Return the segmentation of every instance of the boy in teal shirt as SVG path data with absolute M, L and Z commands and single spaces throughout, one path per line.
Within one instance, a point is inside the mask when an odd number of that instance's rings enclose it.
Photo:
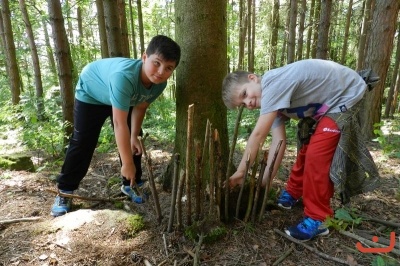
M 102 126 L 107 118 L 111 118 L 121 162 L 121 173 L 123 180 L 121 191 L 137 203 L 141 203 L 143 199 L 137 196 L 131 188 L 136 185 L 142 185 L 141 174 L 141 156 L 142 152 L 138 138 L 141 134 L 141 127 L 147 108 L 165 89 L 168 79 L 180 62 L 180 46 L 167 36 L 158 35 L 152 39 L 141 59 L 117 58 L 106 58 L 91 63 L 84 67 L 80 75 L 75 94 L 74 117 L 74 131 L 72 135 L 61 172 L 57 179 L 59 192 L 71 194 L 76 190 L 87 172 L 95 149 Z M 53 216 L 60 216 L 70 211 L 71 199 L 57 195 L 51 210 Z

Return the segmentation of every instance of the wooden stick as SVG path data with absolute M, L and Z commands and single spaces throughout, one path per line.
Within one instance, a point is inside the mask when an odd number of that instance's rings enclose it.
M 216 157 L 217 171 L 216 169 L 217 174 L 216 191 L 216 198 L 215 198 L 217 209 L 217 214 L 218 220 L 221 220 L 221 206 L 222 190 L 222 186 L 223 180 L 222 182 L 223 177 L 222 170 L 223 172 L 222 165 L 222 160 L 221 145 L 219 137 L 219 134 L 217 129 L 215 129 L 214 132 L 214 141 Z
M 180 155 L 179 153 L 178 153 L 176 153 L 174 157 L 174 168 L 173 185 L 171 201 L 170 212 L 168 227 L 167 231 L 170 232 L 172 231 L 173 221 L 174 223 L 175 212 L 176 202 L 179 178 Z
M 357 240 L 370 246 L 378 248 L 386 248 L 387 246 L 388 245 L 384 245 L 377 243 L 376 243 L 370 240 L 368 240 L 360 236 L 354 234 L 347 231 L 342 230 L 338 232 L 341 234 Z M 400 256 L 400 250 L 395 248 L 393 248 L 390 252 L 392 253 Z
M 275 163 L 277 157 L 282 144 L 283 140 L 281 140 L 279 141 L 274 153 L 273 158 L 269 167 L 269 170 L 267 174 L 265 190 L 265 194 L 264 194 L 262 206 L 259 213 L 259 217 L 258 221 L 261 222 L 262 219 L 264 214 L 265 210 L 267 204 L 268 196 L 269 191 L 272 178 L 272 175 Z
M 259 151 L 261 146 L 260 144 L 259 149 L 256 154 L 252 168 L 252 172 L 250 178 L 249 187 L 249 191 L 248 204 L 244 220 L 244 222 L 247 222 L 248 221 L 250 217 L 253 204 L 255 189 L 255 177 L 258 169 L 259 161 L 258 163 Z
M 263 175 L 266 165 L 268 156 L 268 152 L 267 149 L 264 153 L 262 160 L 261 158 L 260 166 L 260 170 L 256 186 L 256 188 L 253 205 L 252 214 L 251 219 L 252 223 L 255 223 L 256 214 L 257 210 L 258 204 L 259 195 L 261 190 Z M 260 151 L 261 153 L 262 146 L 262 142 L 260 145 Z
M 177 227 L 180 231 L 181 230 L 183 226 L 182 217 L 182 198 L 183 190 L 185 179 L 185 171 L 182 169 L 181 168 L 179 182 L 178 186 L 177 197 L 176 205 L 177 213 Z
M 245 105 L 241 105 L 238 111 L 238 113 L 235 125 L 234 134 L 232 140 L 232 144 L 230 150 L 227 168 L 226 175 L 225 184 L 225 213 L 224 211 L 225 220 L 228 221 L 229 219 L 229 193 L 230 191 L 228 183 L 229 183 L 229 179 L 230 175 L 232 162 L 235 148 L 237 139 L 238 131 L 244 106 Z
M 194 110 L 194 106 L 192 103 L 188 108 L 188 112 L 187 131 L 187 136 L 186 157 L 185 167 L 186 177 L 186 185 L 187 207 L 187 225 L 191 225 L 192 224 L 191 215 L 192 210 L 191 209 L 191 188 L 190 167 L 190 162 L 192 146 L 192 136 L 193 122 Z
M 200 143 L 196 138 L 195 143 L 195 159 L 196 157 L 195 165 L 195 219 L 197 222 L 200 218 L 202 201 L 201 200 L 202 183 L 201 172 L 202 154 L 200 144 Z
M 148 177 L 152 196 L 154 201 L 156 212 L 158 218 L 158 222 L 161 223 L 162 217 L 162 215 L 159 200 L 157 191 L 155 185 L 154 177 L 153 176 L 151 159 L 147 152 L 143 142 L 143 139 L 140 137 L 138 137 L 141 147 L 143 156 L 144 156 L 146 162 L 146 166 L 148 173 Z
M 215 185 L 216 180 L 215 175 L 215 166 L 214 162 L 215 158 L 214 149 L 214 143 L 212 133 L 211 123 L 208 131 L 208 136 L 209 142 L 208 140 L 209 146 L 209 191 L 210 189 L 209 196 L 210 205 L 209 208 L 209 216 L 213 215 L 214 211 L 215 201 L 215 191 L 216 183 Z
M 292 243 L 289 249 L 282 254 L 272 265 L 273 266 L 279 265 L 282 261 L 292 253 L 294 249 L 294 244 Z
M 23 217 L 25 218 L 20 218 L 5 220 L 0 221 L 0 225 L 11 224 L 13 223 L 26 222 L 36 221 L 41 219 L 41 217 Z
M 199 240 L 195 248 L 195 254 L 193 266 L 197 266 L 200 265 L 200 252 L 204 237 L 204 234 L 203 231 L 199 237 Z
M 50 192 L 66 198 L 73 198 L 85 201 L 94 201 L 109 202 L 113 203 L 113 202 L 122 200 L 126 197 L 116 198 L 103 198 L 85 197 L 73 194 L 62 193 L 62 192 L 49 189 L 46 189 L 47 192 Z
M 239 219 L 239 215 L 240 205 L 242 197 L 243 191 L 244 191 L 245 181 L 247 178 L 249 170 L 250 161 L 250 157 L 251 153 L 249 151 L 246 161 L 246 167 L 245 171 L 241 185 L 237 201 L 236 205 L 236 209 L 235 216 L 238 220 Z
M 385 225 L 389 226 L 394 227 L 400 228 L 400 224 L 398 223 L 394 223 L 394 222 L 382 220 L 377 218 L 369 217 L 364 215 L 360 215 L 360 217 L 362 217 L 364 219 L 379 223 Z
M 357 265 L 362 266 L 358 264 L 355 265 L 353 261 L 352 264 L 351 264 L 345 260 L 330 256 L 327 254 L 321 252 L 315 248 L 312 247 L 284 233 L 277 229 L 274 229 L 274 232 L 284 237 L 293 242 L 302 246 L 311 251 L 315 253 L 319 256 L 325 259 L 331 260 L 345 265 L 350 265 L 355 266 Z

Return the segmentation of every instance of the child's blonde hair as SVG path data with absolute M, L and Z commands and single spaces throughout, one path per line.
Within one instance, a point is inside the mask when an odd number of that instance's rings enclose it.
M 251 72 L 245 71 L 235 71 L 233 72 L 228 74 L 224 79 L 222 85 L 222 98 L 224 102 L 225 105 L 230 109 L 236 108 L 238 104 L 235 104 L 235 99 L 233 99 L 234 96 L 237 89 L 238 85 L 241 85 L 249 81 L 248 77 Z

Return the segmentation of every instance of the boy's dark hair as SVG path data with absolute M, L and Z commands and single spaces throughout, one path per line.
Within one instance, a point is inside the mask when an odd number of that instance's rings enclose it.
M 180 46 L 173 40 L 170 38 L 166 36 L 162 35 L 158 35 L 154 37 L 153 37 L 150 42 L 146 50 L 146 54 L 149 56 L 153 54 L 157 54 L 161 56 L 164 60 L 169 61 L 174 61 L 176 62 L 176 66 L 178 66 L 180 60 L 181 52 Z

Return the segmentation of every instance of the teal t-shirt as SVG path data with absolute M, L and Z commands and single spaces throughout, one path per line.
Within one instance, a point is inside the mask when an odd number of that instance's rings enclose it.
M 112 58 L 101 59 L 88 64 L 83 69 L 80 75 L 78 83 L 76 87 L 75 98 L 86 103 L 101 105 L 109 105 L 128 112 L 130 107 L 144 102 L 151 103 L 163 92 L 167 84 L 166 82 L 159 84 L 153 84 L 150 88 L 146 89 L 142 84 L 140 77 L 142 66 L 142 60 L 118 57 Z

